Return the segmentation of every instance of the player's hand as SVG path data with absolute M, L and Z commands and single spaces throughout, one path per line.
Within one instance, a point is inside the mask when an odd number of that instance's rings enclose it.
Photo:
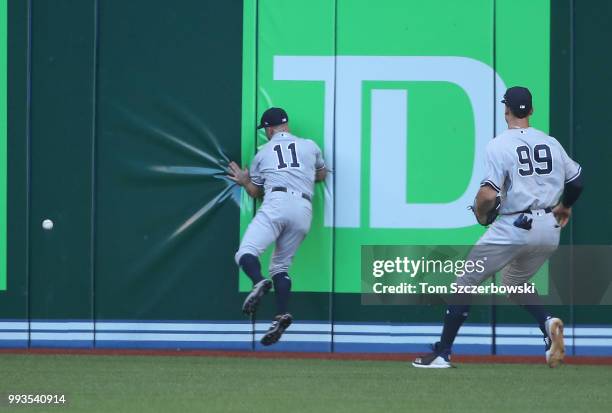
M 240 166 L 233 161 L 232 160 L 229 164 L 228 174 L 228 178 L 240 185 L 244 187 L 250 182 L 250 177 L 249 172 L 247 168 L 241 169 Z
M 558 204 L 558 205 L 553 208 L 552 212 L 554 215 L 558 223 L 562 228 L 565 227 L 568 222 L 571 215 L 571 206 L 570 208 L 566 207 L 561 203 Z

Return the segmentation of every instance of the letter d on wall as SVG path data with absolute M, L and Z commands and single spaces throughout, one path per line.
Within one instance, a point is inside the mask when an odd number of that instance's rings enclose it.
M 372 90 L 372 130 L 370 192 L 370 226 L 374 228 L 456 228 L 474 225 L 473 215 L 466 212 L 466 207 L 472 203 L 484 171 L 484 151 L 487 143 L 495 133 L 504 127 L 503 110 L 498 110 L 494 120 L 494 107 L 501 99 L 506 88 L 501 78 L 487 65 L 471 58 L 450 56 L 341 56 L 333 57 L 311 56 L 274 56 L 274 80 L 317 80 L 325 82 L 325 155 L 328 160 L 335 159 L 335 181 L 334 193 L 337 211 L 335 226 L 360 228 L 361 211 L 355 205 L 361 205 L 361 146 L 362 134 L 361 123 L 362 81 L 430 81 L 450 82 L 462 88 L 470 99 L 474 115 L 475 134 L 474 157 L 469 184 L 463 194 L 455 200 L 447 203 L 406 203 L 407 133 L 408 120 L 406 118 L 409 90 Z M 330 225 L 330 206 L 326 205 L 325 225 Z M 336 97 L 335 118 L 333 104 L 333 89 Z M 335 123 L 335 137 L 330 126 L 332 119 Z M 332 150 L 335 139 L 335 158 Z M 337 69 L 334 82 L 334 64 Z
M 475 60 L 463 57 L 385 57 L 369 63 L 361 62 L 358 66 L 369 73 L 363 75 L 371 77 L 375 75 L 381 80 L 442 81 L 452 82 L 462 88 L 469 97 L 474 112 L 475 136 L 474 159 L 469 183 L 463 194 L 456 200 L 446 203 L 429 203 L 411 204 L 406 202 L 406 179 L 407 157 L 407 128 L 409 115 L 409 90 L 372 90 L 371 126 L 372 130 L 370 200 L 371 205 L 370 226 L 377 228 L 454 228 L 474 225 L 473 216 L 466 211 L 466 206 L 471 205 L 484 173 L 484 149 L 494 133 L 494 115 L 493 106 L 498 102 L 505 91 L 504 81 L 488 66 Z M 504 124 L 503 111 L 497 110 L 497 131 Z M 492 94 L 495 75 L 496 93 Z M 443 122 L 444 114 L 439 114 Z

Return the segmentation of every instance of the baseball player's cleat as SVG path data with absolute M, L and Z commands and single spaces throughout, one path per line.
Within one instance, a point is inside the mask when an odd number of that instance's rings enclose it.
M 285 330 L 291 325 L 293 319 L 290 313 L 286 313 L 282 315 L 277 315 L 266 333 L 261 340 L 261 345 L 268 346 L 274 344 L 278 342 Z
M 563 322 L 558 318 L 552 318 L 546 321 L 545 326 L 548 335 L 549 341 L 547 341 L 546 360 L 549 367 L 554 368 L 559 366 L 563 361 L 565 354 L 565 350 L 563 332 Z
M 548 337 L 544 337 L 543 342 L 544 340 L 545 348 L 545 353 L 548 354 L 552 344 L 552 340 Z M 547 360 L 548 362 L 548 358 L 547 356 Z
M 271 280 L 265 279 L 254 285 L 252 291 L 248 295 L 245 300 L 243 304 L 242 311 L 246 314 L 250 314 L 254 313 L 262 297 L 271 289 L 273 284 Z
M 426 355 L 418 357 L 412 362 L 412 366 L 419 368 L 450 368 L 454 367 L 451 363 L 451 358 L 449 350 L 441 350 L 439 347 L 440 343 L 436 342 L 432 347 L 432 352 Z

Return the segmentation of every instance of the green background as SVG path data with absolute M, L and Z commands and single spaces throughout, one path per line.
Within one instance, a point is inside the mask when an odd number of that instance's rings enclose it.
M 255 64 L 256 80 L 255 89 L 243 88 L 243 101 L 256 98 L 256 113 L 243 112 L 243 117 L 253 120 L 242 133 L 242 163 L 249 164 L 258 147 L 267 141 L 263 132 L 256 133 L 255 125 L 262 112 L 271 106 L 282 106 L 291 116 L 292 133 L 313 140 L 323 149 L 324 82 L 273 81 L 272 76 L 272 60 L 274 55 L 333 55 L 334 45 L 334 3 L 326 0 L 317 0 L 305 2 L 257 1 L 258 9 L 249 14 L 246 9 L 245 18 L 257 23 L 250 26 L 257 29 L 244 35 L 254 44 L 256 56 Z M 323 226 L 323 213 L 324 183 L 315 186 L 313 205 L 313 218 L 311 230 L 295 258 L 291 271 L 294 291 L 332 292 L 332 229 Z M 243 197 L 242 203 L 241 226 L 243 231 L 253 215 L 252 203 Z M 250 290 L 251 282 L 243 275 L 240 280 L 241 291 Z M 271 248 L 262 260 L 263 269 L 268 267 Z M 291 30 L 285 25 L 291 20 Z M 251 52 L 246 48 L 246 55 Z
M 535 97 L 535 114 L 532 119 L 533 127 L 549 132 L 549 76 L 550 6 L 548 1 L 497 1 L 481 0 L 468 2 L 385 0 L 373 7 L 368 0 L 340 0 L 335 3 L 327 1 L 296 1 L 260 0 L 258 12 L 250 17 L 257 20 L 256 31 L 252 33 L 256 40 L 257 114 L 243 113 L 243 118 L 257 118 L 269 106 L 281 106 L 290 113 L 292 130 L 296 135 L 313 139 L 323 148 L 323 82 L 272 80 L 273 56 L 463 56 L 478 60 L 494 68 L 508 86 L 519 84 L 529 87 Z M 451 202 L 464 192 L 471 175 L 474 139 L 473 110 L 465 92 L 457 86 L 446 82 L 396 82 L 364 81 L 363 86 L 362 117 L 353 121 L 362 122 L 361 171 L 361 228 L 327 228 L 322 221 L 323 190 L 319 184 L 314 203 L 315 213 L 311 232 L 297 254 L 292 270 L 294 291 L 331 292 L 356 293 L 360 291 L 360 245 L 472 245 L 484 231 L 480 226 L 454 229 L 379 229 L 370 227 L 370 116 L 370 91 L 375 88 L 407 89 L 410 94 L 408 135 L 407 202 Z M 513 22 L 517 8 L 521 10 L 523 27 L 528 28 L 532 42 L 516 42 L 517 27 Z M 242 158 L 247 164 L 254 154 L 255 133 L 243 133 Z M 252 205 L 243 199 L 242 230 L 253 214 Z M 250 282 L 243 276 L 240 283 L 242 292 L 250 289 Z M 491 104 L 501 110 L 502 105 L 493 98 Z M 243 97 L 250 96 L 251 91 L 243 89 Z M 287 30 L 286 21 L 291 21 L 291 29 Z M 259 143 L 266 139 L 260 133 Z M 490 130 L 491 138 L 497 131 Z M 335 215 L 344 213 L 336 209 Z
M 7 189 L 6 184 L 7 176 L 7 155 L 6 151 L 7 143 L 7 45 L 7 5 L 6 0 L 0 0 L 0 291 L 6 289 L 6 212 L 6 205 Z

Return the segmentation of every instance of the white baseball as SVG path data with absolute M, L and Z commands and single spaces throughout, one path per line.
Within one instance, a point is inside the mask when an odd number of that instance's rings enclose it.
M 43 219 L 42 225 L 43 229 L 47 230 L 51 230 L 52 229 L 54 225 L 53 221 L 49 219 L 45 219 L 44 221 Z

